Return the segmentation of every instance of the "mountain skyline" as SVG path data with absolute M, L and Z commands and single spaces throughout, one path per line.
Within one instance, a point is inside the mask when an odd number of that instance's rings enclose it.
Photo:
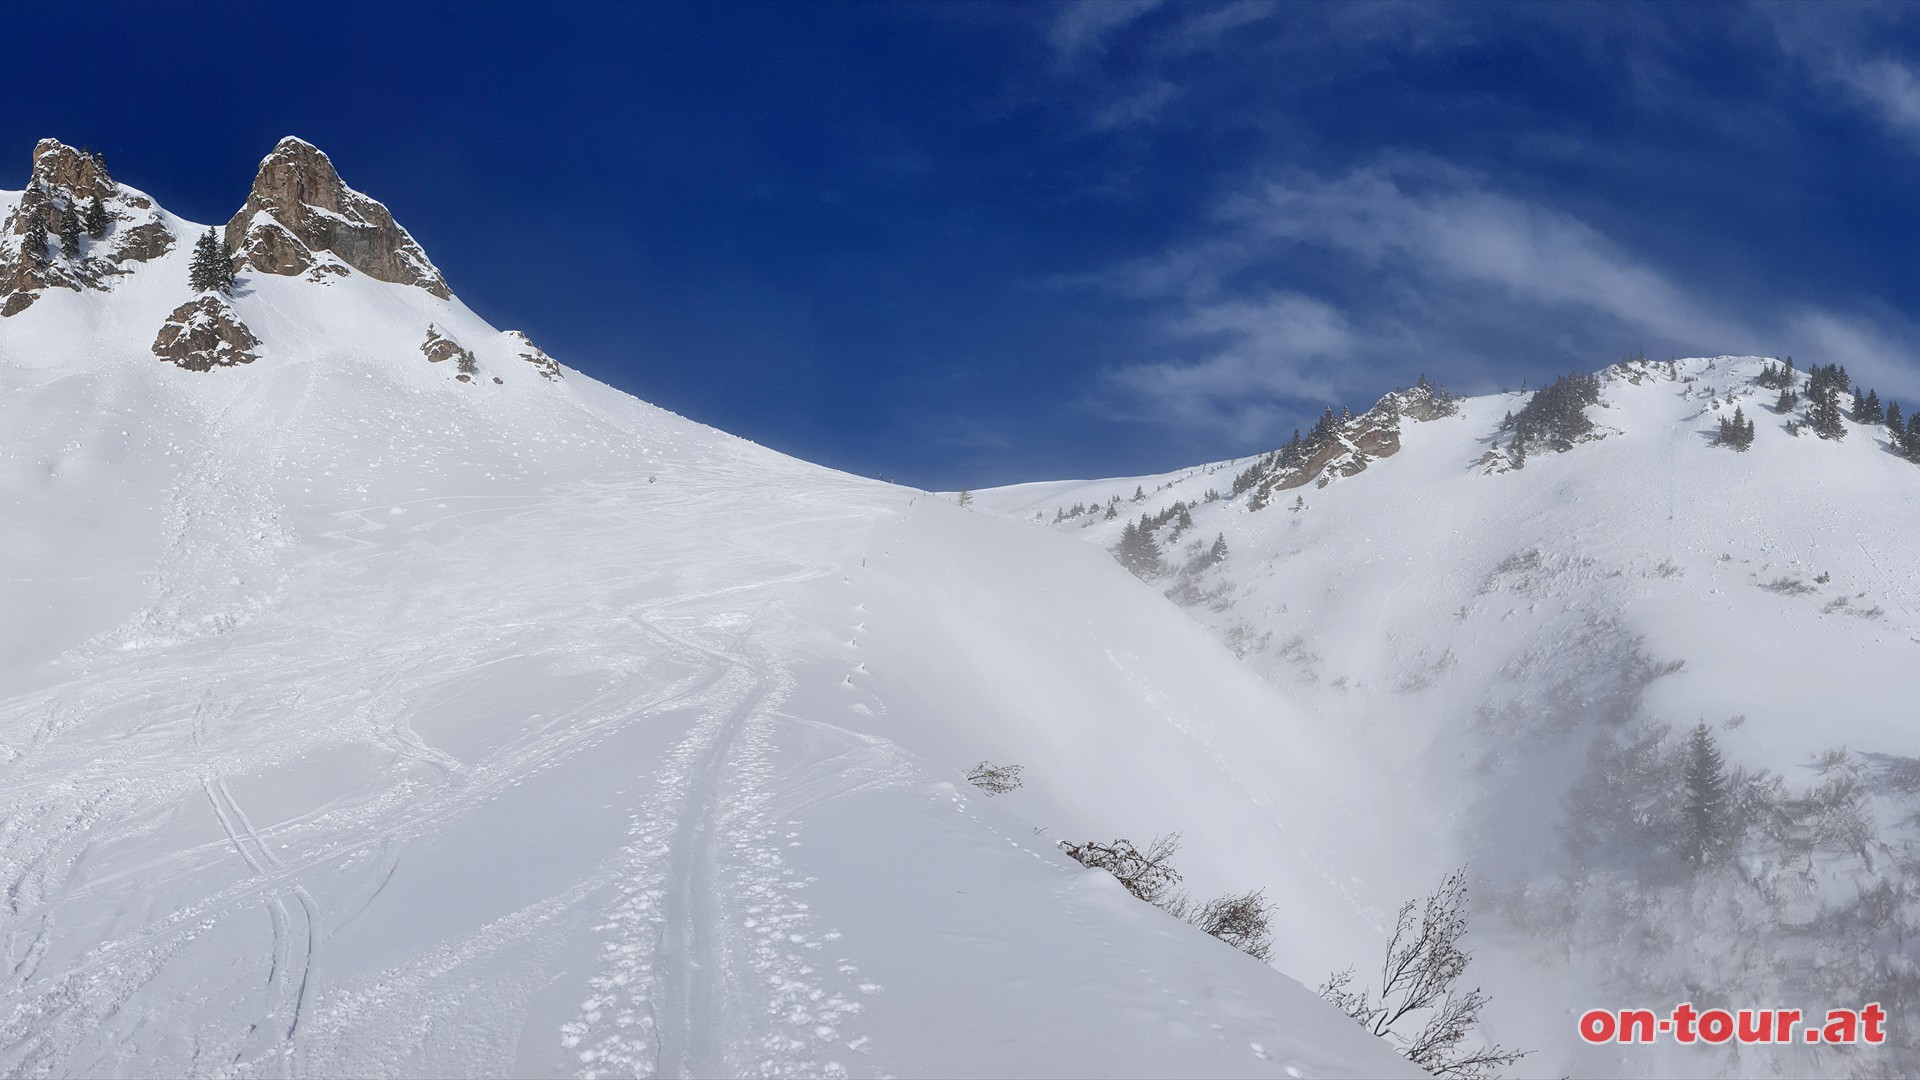
M 1470 1075 L 1741 1073 L 1748 1048 L 1586 1046 L 1570 1019 L 1592 1001 L 1803 999 L 1814 1008 L 1920 1001 L 1904 944 L 1920 932 L 1916 759 L 1903 712 L 1920 611 L 1911 555 L 1920 431 L 1866 373 L 1751 356 L 1621 361 L 1526 392 L 1458 396 L 1425 377 L 1262 455 L 1118 480 L 1037 482 L 951 498 L 825 469 L 635 399 L 479 317 L 459 296 L 461 277 L 309 141 L 284 137 L 262 159 L 238 209 L 197 224 L 115 178 L 105 155 L 43 139 L 25 190 L 0 192 L 0 487 L 15 526 L 0 534 L 8 597 L 0 635 L 0 863 L 9 873 L 0 1068 L 18 1073 L 675 1075 L 1032 1072 L 1385 1075 L 1479 1053 Z M 1395 951 L 1417 909 L 1443 931 L 1425 963 L 1480 987 L 1409 1009 L 1452 1035 L 1377 1027 L 1395 991 L 1344 975 Z M 1780 1068 L 1821 1074 L 1910 1068 L 1915 1040 L 1896 1020 L 1884 1046 L 1779 1048 Z
M 1914 398 L 1913 275 L 1898 223 L 1912 216 L 1914 21 L 1896 8 L 1606 5 L 1526 8 L 1115 4 L 860 8 L 670 5 L 555 9 L 553 19 L 497 8 L 352 6 L 320 25 L 284 7 L 82 7 L 113 26 L 84 80 L 60 75 L 56 52 L 28 57 L 0 159 L 19 162 L 43 135 L 110 150 L 115 171 L 191 219 L 223 220 L 261 153 L 289 132 L 324 146 L 358 182 L 392 200 L 426 248 L 466 270 L 454 287 L 479 310 L 626 390 L 809 459 L 936 488 L 1154 471 L 1270 450 L 1329 403 L 1359 406 L 1423 372 L 1466 394 L 1531 384 L 1624 355 L 1796 354 L 1806 363 L 1840 362 L 1888 392 Z M 324 58 L 330 74 L 268 80 L 192 56 Z M 22 7 L 9 15 L 24 37 L 57 41 L 69 30 L 52 8 Z M 436 43 L 403 64 L 357 46 L 366 33 Z M 176 101 L 221 103 L 186 123 Z

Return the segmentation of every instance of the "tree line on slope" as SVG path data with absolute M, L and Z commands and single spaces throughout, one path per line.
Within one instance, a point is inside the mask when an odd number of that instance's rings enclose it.
M 1796 434 L 1803 427 L 1824 439 L 1839 440 L 1847 434 L 1845 419 L 1866 427 L 1884 427 L 1891 450 L 1905 459 L 1920 465 L 1920 412 L 1905 417 L 1896 401 L 1883 401 L 1874 388 L 1863 389 L 1850 380 L 1844 366 L 1838 364 L 1816 365 L 1807 371 L 1803 396 L 1795 360 L 1790 356 L 1779 362 L 1768 362 L 1754 381 L 1757 385 L 1780 391 L 1773 406 L 1780 415 L 1789 415 L 1805 400 L 1804 420 L 1789 420 L 1789 431 Z M 1850 407 L 1842 409 L 1841 394 L 1850 397 Z

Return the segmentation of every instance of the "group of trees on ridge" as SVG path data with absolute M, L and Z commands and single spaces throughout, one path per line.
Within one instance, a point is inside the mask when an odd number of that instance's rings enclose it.
M 1868 427 L 1885 427 L 1890 447 L 1905 459 L 1920 464 L 1920 412 L 1905 417 L 1896 401 L 1883 401 L 1873 388 L 1864 389 L 1850 380 L 1842 364 L 1815 365 L 1806 372 L 1804 390 L 1793 358 L 1789 356 L 1782 361 L 1767 363 L 1755 381 L 1757 385 L 1780 391 L 1773 406 L 1778 414 L 1788 415 L 1804 400 L 1806 404 L 1804 427 L 1823 439 L 1836 440 L 1846 437 L 1846 420 Z M 1803 422 L 1789 420 L 1789 430 L 1797 433 Z M 1841 394 L 1849 396 L 1850 408 L 1841 409 Z
M 1514 467 L 1523 467 L 1530 449 L 1545 449 L 1555 452 L 1565 451 L 1592 433 L 1595 424 L 1585 415 L 1585 407 L 1598 403 L 1600 395 L 1600 377 L 1591 373 L 1570 373 L 1534 393 L 1518 413 L 1508 413 L 1501 422 L 1500 431 L 1509 434 L 1510 457 Z

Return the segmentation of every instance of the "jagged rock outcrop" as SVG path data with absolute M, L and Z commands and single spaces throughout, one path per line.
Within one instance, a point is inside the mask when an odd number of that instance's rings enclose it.
M 46 288 L 108 289 L 116 276 L 131 271 L 130 263 L 146 262 L 170 251 L 176 241 L 153 202 L 143 194 L 114 183 L 100 154 L 67 146 L 55 139 L 43 139 L 35 146 L 30 179 L 14 209 L 0 226 L 0 305 L 0 318 L 26 310 Z
M 1233 495 L 1252 490 L 1248 506 L 1255 510 L 1265 507 L 1273 493 L 1313 484 L 1323 489 L 1336 478 L 1357 475 L 1373 461 L 1391 456 L 1399 451 L 1402 420 L 1427 421 L 1455 414 L 1459 406 L 1450 393 L 1427 382 L 1424 377 L 1413 387 L 1385 394 L 1370 410 L 1357 416 L 1328 409 L 1307 438 L 1297 437 L 1286 446 L 1261 457 L 1234 480 Z
M 455 360 L 458 373 L 456 379 L 462 382 L 469 382 L 478 371 L 477 361 L 473 353 L 461 346 L 458 342 L 435 325 L 429 324 L 427 335 L 420 348 L 430 363 L 440 363 L 450 359 Z
M 175 309 L 161 329 L 152 347 L 156 356 L 191 371 L 206 371 L 216 367 L 251 363 L 260 357 L 260 342 L 221 296 L 208 292 Z
M 556 381 L 562 378 L 560 366 L 555 360 L 531 342 L 522 331 L 507 331 L 503 334 L 511 343 L 519 359 L 528 363 L 544 378 Z
M 225 227 L 227 248 L 235 254 L 236 268 L 286 276 L 308 273 L 318 281 L 328 274 L 344 274 L 348 266 L 380 281 L 418 286 L 443 299 L 451 295 L 442 276 L 411 236 L 398 224 L 383 204 L 345 185 L 326 154 L 303 140 L 287 137 L 262 161 L 248 200 Z

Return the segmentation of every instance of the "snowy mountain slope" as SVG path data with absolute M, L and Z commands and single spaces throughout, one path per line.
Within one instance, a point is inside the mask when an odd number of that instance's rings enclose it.
M 321 273 L 243 272 L 229 309 L 261 343 L 255 362 L 193 372 L 154 357 L 154 333 L 185 299 L 196 224 L 163 217 L 180 243 L 100 290 L 51 287 L 0 326 L 0 806 L 1 1072 L 12 1075 L 1408 1074 L 1407 1064 L 1294 981 L 1125 895 L 1111 878 L 1066 860 L 1053 841 L 1183 831 L 1181 865 L 1197 895 L 1264 887 L 1283 905 L 1276 966 L 1304 980 L 1373 946 L 1383 909 L 1405 891 L 1384 838 L 1338 811 L 1343 797 L 1390 798 L 1378 774 L 1099 552 L 921 494 L 812 467 L 666 413 L 544 360 L 449 297 L 342 268 Z M 1025 765 L 1026 788 L 991 801 L 960 779 L 982 757 Z M 471 375 L 422 351 L 437 336 L 471 355 Z
M 1263 510 L 1229 486 L 1252 459 L 1149 477 L 1026 485 L 976 493 L 977 504 L 1112 548 L 1129 522 L 1189 502 L 1192 528 L 1170 544 L 1171 524 L 1156 530 L 1169 566 L 1155 580 L 1266 677 L 1310 705 L 1321 726 L 1349 733 L 1403 782 L 1417 818 L 1449 822 L 1445 842 L 1409 852 L 1433 874 L 1466 863 L 1481 895 L 1478 941 L 1501 1041 L 1542 1048 L 1528 1072 L 1911 1071 L 1914 1041 L 1874 1054 L 1770 1052 L 1765 1065 L 1701 1047 L 1602 1051 L 1578 1046 L 1567 1012 L 1599 1001 L 1778 1000 L 1822 1009 L 1877 997 L 1916 1002 L 1909 933 L 1920 924 L 1914 840 L 1920 761 L 1910 706 L 1920 664 L 1920 574 L 1910 539 L 1920 528 L 1920 469 L 1890 451 L 1884 429 L 1850 422 L 1841 441 L 1792 434 L 1757 381 L 1765 360 L 1723 357 L 1609 368 L 1590 416 L 1600 437 L 1513 467 L 1501 419 L 1528 400 L 1522 393 L 1464 400 L 1456 415 L 1401 425 L 1402 448 L 1355 475 L 1276 492 Z M 1747 769 L 1735 856 L 1713 871 L 1687 870 L 1657 833 L 1671 817 L 1681 734 L 1703 720 L 1730 765 Z M 1746 454 L 1712 444 L 1718 420 L 1738 407 L 1757 423 L 1757 440 Z M 1219 535 L 1230 553 L 1219 565 L 1181 573 Z M 1104 509 L 1054 521 L 1077 503 Z

